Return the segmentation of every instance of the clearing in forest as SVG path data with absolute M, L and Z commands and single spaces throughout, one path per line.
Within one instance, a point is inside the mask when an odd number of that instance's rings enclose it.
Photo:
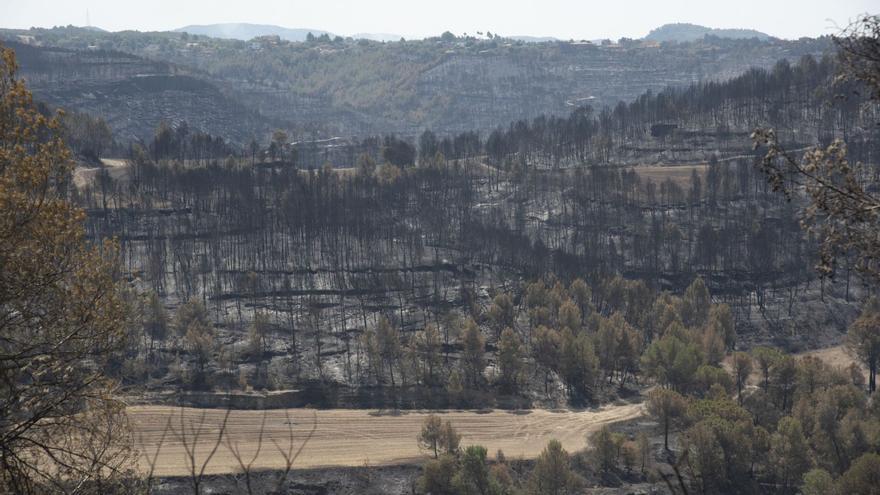
M 699 177 L 705 182 L 705 175 L 708 167 L 705 163 L 695 165 L 673 165 L 637 166 L 632 168 L 643 182 L 651 181 L 658 185 L 664 182 L 668 179 L 675 183 L 680 187 L 685 188 L 690 186 L 692 174 L 695 170 Z

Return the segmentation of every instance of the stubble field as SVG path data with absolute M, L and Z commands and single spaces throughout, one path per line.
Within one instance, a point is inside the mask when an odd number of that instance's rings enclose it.
M 225 434 L 205 470 L 206 474 L 234 473 L 240 470 L 235 453 L 246 463 L 254 459 L 252 469 L 284 469 L 285 461 L 280 452 L 296 451 L 306 442 L 293 467 L 300 468 L 399 464 L 423 458 L 428 454 L 419 449 L 416 438 L 428 412 L 378 412 L 374 410 L 338 410 L 287 409 L 262 411 L 232 410 L 226 419 Z M 452 423 L 462 436 L 461 445 L 479 444 L 485 446 L 493 457 L 500 448 L 508 458 L 535 458 L 552 438 L 558 439 L 569 452 L 584 448 L 587 434 L 603 425 L 637 418 L 645 412 L 642 404 L 608 405 L 596 410 L 574 411 L 527 410 L 523 411 L 445 411 L 436 413 Z M 198 471 L 216 445 L 226 411 L 215 409 L 206 410 L 160 406 L 132 406 L 128 412 L 134 426 L 136 442 L 143 455 L 139 466 L 145 471 L 150 470 L 150 461 L 155 457 L 154 476 L 187 476 L 191 465 L 187 451 L 195 444 L 195 458 Z

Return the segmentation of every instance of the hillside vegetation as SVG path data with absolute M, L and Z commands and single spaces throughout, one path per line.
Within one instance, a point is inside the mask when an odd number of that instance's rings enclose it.
M 259 139 L 266 135 L 265 126 L 281 127 L 302 137 L 323 137 L 394 133 L 414 136 L 428 127 L 441 134 L 466 131 L 485 131 L 514 120 L 546 114 L 565 114 L 586 103 L 597 109 L 633 99 L 646 92 L 703 80 L 722 81 L 754 67 L 768 68 L 784 57 L 794 61 L 807 54 L 820 56 L 830 48 L 827 39 L 792 41 L 724 40 L 716 38 L 681 44 L 661 44 L 625 40 L 620 44 L 595 45 L 587 42 L 526 43 L 502 38 L 483 39 L 446 37 L 407 42 L 383 43 L 321 36 L 302 44 L 267 38 L 246 41 L 218 39 L 173 32 L 149 33 L 128 32 L 112 33 L 72 28 L 59 28 L 50 30 L 0 31 L 0 38 L 40 46 L 19 47 L 23 77 L 35 81 L 34 93 L 48 103 L 75 110 L 88 109 L 108 121 L 124 121 L 133 114 L 132 134 L 147 140 L 153 128 L 146 123 L 156 115 L 148 101 L 143 108 L 112 104 L 117 84 L 134 85 L 136 75 L 169 73 L 197 78 L 205 89 L 193 92 L 185 79 L 179 80 L 180 90 L 168 86 L 158 96 L 168 120 L 187 122 L 200 130 L 246 143 L 245 133 Z M 228 120 L 249 115 L 240 106 L 259 115 L 257 124 L 234 125 Z M 214 93 L 218 91 L 233 103 L 223 104 Z M 75 51 L 63 55 L 51 46 Z M 133 65 L 142 67 L 135 75 L 130 72 Z M 82 75 L 86 67 L 101 68 Z M 191 108 L 187 101 L 204 102 Z M 73 63 L 77 71 L 64 70 Z M 77 60 L 96 62 L 80 65 Z M 96 105 L 107 98 L 111 103 Z
M 873 494 L 880 465 L 880 298 L 876 297 L 880 273 L 880 156 L 880 17 L 863 16 L 826 51 L 828 40 L 728 40 L 708 35 L 695 42 L 521 43 L 495 36 L 384 43 L 314 36 L 299 44 L 268 36 L 244 42 L 172 33 L 109 33 L 71 28 L 2 32 L 23 56 L 23 72 L 43 100 L 36 103 L 17 73 L 13 51 L 0 49 L 0 207 L 0 281 L 0 353 L 5 421 L 0 421 L 0 492 L 382 493 L 492 495 L 645 492 L 723 494 Z M 368 462 L 416 463 L 422 466 L 372 467 Z

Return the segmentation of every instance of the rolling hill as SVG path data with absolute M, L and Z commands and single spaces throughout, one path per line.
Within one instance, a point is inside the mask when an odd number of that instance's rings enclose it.
M 667 42 L 671 41 L 678 42 L 688 42 L 700 40 L 708 36 L 713 36 L 725 39 L 756 39 L 765 41 L 773 38 L 765 33 L 751 29 L 721 29 L 686 23 L 676 23 L 674 24 L 666 24 L 651 31 L 644 39 L 650 41 Z
M 560 42 L 530 43 L 511 39 L 441 38 L 389 43 L 321 37 L 305 42 L 266 39 L 250 42 L 174 32 L 102 32 L 76 28 L 0 30 L 0 40 L 19 45 L 23 75 L 30 80 L 36 95 L 55 105 L 80 111 L 97 111 L 116 128 L 126 128 L 125 136 L 142 136 L 156 127 L 159 118 L 182 120 L 207 132 L 243 142 L 276 126 L 297 134 L 350 137 L 390 133 L 414 136 L 429 128 L 442 135 L 472 130 L 486 132 L 515 120 L 534 118 L 542 114 L 563 115 L 586 103 L 598 110 L 629 101 L 646 92 L 708 80 L 723 81 L 755 67 L 770 68 L 783 58 L 793 62 L 808 54 L 819 58 L 831 48 L 828 39 L 781 40 L 723 39 L 713 36 L 692 42 L 659 45 L 651 41 L 630 40 L 619 43 Z M 162 91 L 143 94 L 143 105 L 124 109 L 109 97 L 137 86 L 118 81 L 118 76 L 132 77 L 158 73 L 171 76 L 153 80 Z M 208 112 L 202 104 L 225 101 Z M 95 97 L 106 104 L 93 105 Z
M 303 28 L 289 28 L 273 25 L 269 25 L 242 23 L 220 23 L 222 24 L 190 25 L 174 30 L 176 32 L 185 32 L 190 34 L 207 36 L 215 38 L 227 39 L 248 40 L 258 37 L 276 35 L 286 41 L 305 41 L 309 33 L 318 36 L 325 34 L 333 36 L 333 34 L 323 30 Z

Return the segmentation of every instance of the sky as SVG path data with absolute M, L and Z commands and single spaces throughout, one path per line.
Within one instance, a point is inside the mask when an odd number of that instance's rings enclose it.
M 0 28 L 51 27 L 57 25 L 86 25 L 87 11 L 91 25 L 109 30 L 169 30 L 192 24 L 242 22 L 279 25 L 284 27 L 318 29 L 342 35 L 361 33 L 394 33 L 412 39 L 438 35 L 447 29 L 458 35 L 489 31 L 507 36 L 521 35 L 550 36 L 565 39 L 641 38 L 654 28 L 666 23 L 686 22 L 721 28 L 751 28 L 786 39 L 833 34 L 859 14 L 880 12 L 880 0 L 565 0 L 356 0 L 87 0 L 0 0 Z

